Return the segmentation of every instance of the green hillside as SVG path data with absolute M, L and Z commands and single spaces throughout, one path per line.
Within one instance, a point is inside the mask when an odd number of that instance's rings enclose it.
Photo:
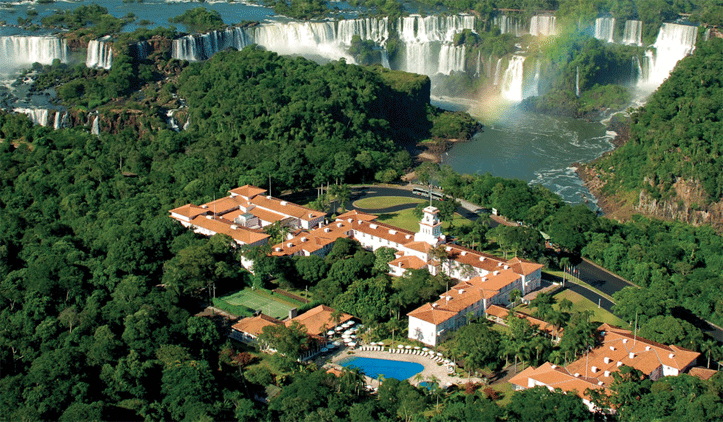
M 604 185 L 601 192 L 611 196 L 633 194 L 639 198 L 638 206 L 641 210 L 662 217 L 680 218 L 685 221 L 721 223 L 717 204 L 723 196 L 723 79 L 720 70 L 723 66 L 723 39 L 714 39 L 700 44 L 694 55 L 681 61 L 671 75 L 651 97 L 645 106 L 632 116 L 631 139 L 623 146 L 610 155 L 597 161 L 594 165 L 600 180 Z M 696 214 L 702 211 L 709 211 L 713 213 L 709 221 L 697 221 Z

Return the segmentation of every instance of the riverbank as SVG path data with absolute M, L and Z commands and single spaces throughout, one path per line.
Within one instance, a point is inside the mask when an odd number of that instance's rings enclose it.
M 631 126 L 629 117 L 624 116 L 617 118 L 618 115 L 614 115 L 608 123 L 607 130 L 616 135 L 609 141 L 613 144 L 614 149 L 604 153 L 599 157 L 587 163 L 574 163 L 576 173 L 586 187 L 597 201 L 597 205 L 607 217 L 622 221 L 629 220 L 634 213 L 634 202 L 636 198 L 627 198 L 617 195 L 608 195 L 603 192 L 605 182 L 595 164 L 606 157 L 612 154 L 619 148 L 626 144 L 630 140 L 631 134 Z

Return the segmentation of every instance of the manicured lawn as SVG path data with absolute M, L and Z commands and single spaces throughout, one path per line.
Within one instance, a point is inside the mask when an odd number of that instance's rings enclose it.
M 555 300 L 559 303 L 564 297 L 573 303 L 573 311 L 581 312 L 589 310 L 593 312 L 591 319 L 602 323 L 606 323 L 623 328 L 627 328 L 629 324 L 602 308 L 598 308 L 598 305 L 576 293 L 569 290 L 564 290 L 554 295 Z
M 394 213 L 382 214 L 378 217 L 377 221 L 415 232 L 419 231 L 419 220 L 413 214 L 413 209 L 409 209 Z M 472 222 L 458 214 L 454 214 L 453 223 L 457 226 L 472 224 Z M 443 222 L 442 226 L 444 229 L 448 228 L 449 223 Z
M 418 204 L 426 201 L 416 198 L 401 197 L 395 196 L 388 196 L 384 197 L 378 197 L 364 198 L 354 202 L 353 205 L 356 207 L 366 209 L 382 209 L 395 206 L 407 204 Z

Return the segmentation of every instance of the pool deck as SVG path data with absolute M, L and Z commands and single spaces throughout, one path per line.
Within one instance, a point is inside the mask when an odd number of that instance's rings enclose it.
M 388 351 L 369 351 L 353 350 L 350 355 L 345 349 L 334 354 L 325 366 L 329 367 L 340 368 L 338 362 L 343 359 L 349 357 L 362 357 L 419 363 L 425 368 L 421 373 L 422 378 L 420 382 L 429 381 L 430 377 L 434 376 L 439 380 L 440 386 L 445 386 L 455 384 L 466 383 L 468 379 L 449 375 L 446 365 L 440 365 L 429 357 L 421 355 L 389 353 Z M 418 384 L 415 375 L 407 380 L 414 385 Z M 370 385 L 376 385 L 371 378 L 367 377 L 367 383 Z M 478 382 L 482 380 L 473 377 L 469 381 Z

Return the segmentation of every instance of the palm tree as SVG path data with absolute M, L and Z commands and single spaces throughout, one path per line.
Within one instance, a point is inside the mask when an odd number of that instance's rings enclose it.
M 436 270 L 436 274 L 439 274 L 445 263 L 449 261 L 449 257 L 445 245 L 441 244 L 429 250 L 428 254 L 433 261 L 437 263 L 435 266 Z
M 716 350 L 717 344 L 717 342 L 713 339 L 706 339 L 701 343 L 700 347 L 701 351 L 705 354 L 707 354 L 707 368 L 710 368 L 711 355 L 714 350 Z
M 561 311 L 568 312 L 572 309 L 573 305 L 573 304 L 569 299 L 565 298 L 558 303 L 558 306 Z
M 441 390 L 440 386 L 439 385 L 440 380 L 434 375 L 429 376 L 430 388 L 430 392 L 432 395 L 433 393 L 436 398 L 436 409 L 438 413 L 439 411 L 439 397 Z
M 418 372 L 413 378 L 416 383 L 419 384 L 422 382 L 423 378 L 422 372 Z
M 521 293 L 518 289 L 514 289 L 510 292 L 509 297 L 509 298 L 512 303 L 513 308 L 515 306 L 517 301 L 522 297 Z

